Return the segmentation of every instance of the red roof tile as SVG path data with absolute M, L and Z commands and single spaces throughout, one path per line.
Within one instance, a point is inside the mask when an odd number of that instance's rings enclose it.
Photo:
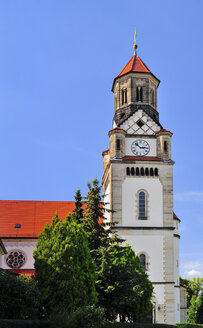
M 15 270 L 10 269 L 7 271 L 10 271 L 16 274 L 21 275 L 25 274 L 29 276 L 30 276 L 30 277 L 35 275 L 35 269 L 13 269 Z
M 65 219 L 67 214 L 73 211 L 74 207 L 74 202 L 50 201 L 0 201 L 0 238 L 16 238 L 21 237 L 36 238 L 43 229 L 46 223 L 50 223 L 56 211 L 58 211 L 58 214 L 61 219 Z M 15 224 L 19 224 L 22 226 L 19 228 L 15 228 Z
M 117 131 L 116 130 L 125 132 L 126 134 L 127 132 L 125 130 L 119 127 L 116 127 L 114 128 L 110 130 L 109 130 L 108 134 L 113 131 Z
M 162 162 L 163 160 L 157 157 L 143 156 L 144 157 L 138 156 L 126 156 L 121 159 L 125 161 L 125 160 L 129 161 L 127 160 L 142 161 L 157 161 Z
M 133 56 L 122 70 L 116 77 L 117 78 L 126 74 L 130 72 L 141 72 L 150 73 L 150 71 L 140 58 L 137 56 Z
M 107 152 L 109 152 L 109 149 L 108 149 L 104 151 L 103 150 L 102 155 Z
M 161 132 L 169 132 L 171 135 L 171 132 L 170 131 L 165 129 L 162 129 L 156 132 L 156 134 L 157 134 Z

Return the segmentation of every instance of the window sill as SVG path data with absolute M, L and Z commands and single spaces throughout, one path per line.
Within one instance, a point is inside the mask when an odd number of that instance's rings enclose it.
M 147 217 L 140 217 L 139 215 L 138 219 L 141 220 L 147 220 Z

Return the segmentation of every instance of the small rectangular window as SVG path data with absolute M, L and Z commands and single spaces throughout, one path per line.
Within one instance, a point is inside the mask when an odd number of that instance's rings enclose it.
M 116 142 L 116 149 L 119 150 L 120 150 L 120 139 L 117 139 Z
M 168 150 L 168 146 L 167 141 L 164 141 L 164 151 L 167 152 Z

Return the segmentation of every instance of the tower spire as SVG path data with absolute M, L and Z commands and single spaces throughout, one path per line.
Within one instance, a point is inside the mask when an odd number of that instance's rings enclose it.
M 133 46 L 134 50 L 134 56 L 136 56 L 136 50 L 138 46 L 137 47 L 136 40 L 137 35 L 136 28 L 135 26 L 135 31 L 134 40 L 135 42 Z

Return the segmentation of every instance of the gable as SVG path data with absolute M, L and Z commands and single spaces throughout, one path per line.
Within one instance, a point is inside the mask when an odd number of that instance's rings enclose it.
M 141 109 L 140 109 L 137 111 L 124 122 L 119 126 L 123 129 L 129 134 L 149 135 L 153 135 L 158 131 L 160 130 L 160 126 L 155 122 L 154 122 L 152 118 L 148 115 Z

